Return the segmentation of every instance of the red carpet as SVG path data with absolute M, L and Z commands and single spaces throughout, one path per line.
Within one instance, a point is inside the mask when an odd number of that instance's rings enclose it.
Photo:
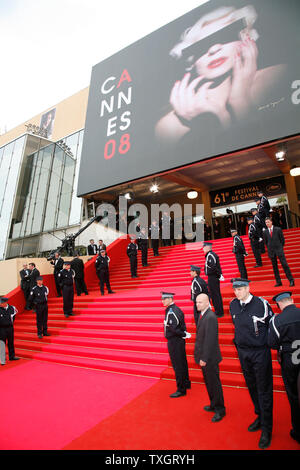
M 234 331 L 229 311 L 229 303 L 233 296 L 230 279 L 238 275 L 237 266 L 232 251 L 232 238 L 214 241 L 214 249 L 220 256 L 225 281 L 221 287 L 226 315 L 219 320 L 219 338 L 223 360 L 220 365 L 222 384 L 233 388 L 226 388 L 228 403 L 228 418 L 218 425 L 218 429 L 224 429 L 222 438 L 214 439 L 215 429 L 201 409 L 207 397 L 198 398 L 205 388 L 199 385 L 203 382 L 201 370 L 194 364 L 193 354 L 195 331 L 192 304 L 190 300 L 190 264 L 204 265 L 204 256 L 199 243 L 160 248 L 160 257 L 154 257 L 149 249 L 149 267 L 141 268 L 139 256 L 138 279 L 131 279 L 126 250 L 127 240 L 116 242 L 112 248 L 111 283 L 116 294 L 101 296 L 92 261 L 87 268 L 89 296 L 75 297 L 74 308 L 75 317 L 65 318 L 62 312 L 62 298 L 49 297 L 49 313 L 48 330 L 52 335 L 39 340 L 36 333 L 35 315 L 31 312 L 19 313 L 15 323 L 15 338 L 16 354 L 25 360 L 0 368 L 1 379 L 5 384 L 5 396 L 14 406 L 13 420 L 9 422 L 9 410 L 0 411 L 10 430 L 0 443 L 2 449 L 65 448 L 72 440 L 85 448 L 137 448 L 183 448 L 242 448 L 249 445 L 256 447 L 256 437 L 242 431 L 251 421 L 253 416 L 240 366 L 232 340 Z M 188 330 L 193 335 L 187 342 L 188 362 L 193 388 L 187 399 L 177 400 L 175 405 L 168 397 L 169 391 L 174 390 L 175 382 L 163 333 L 164 310 L 161 304 L 160 291 L 170 289 L 176 293 L 175 301 L 184 311 Z M 287 289 L 289 285 L 280 266 L 284 286 L 276 289 L 270 260 L 263 254 L 263 268 L 254 269 L 255 262 L 248 240 L 244 237 L 249 256 L 246 261 L 252 293 L 265 296 L 269 301 L 277 314 L 278 310 L 272 299 L 274 292 Z M 296 304 L 300 302 L 300 229 L 285 230 L 285 252 L 297 285 L 292 289 Z M 204 435 L 207 424 L 211 431 L 199 445 L 199 432 L 194 431 L 198 440 L 185 438 L 181 441 L 174 436 L 176 444 L 164 436 L 160 442 L 161 429 L 172 433 L 169 428 L 179 412 L 178 426 L 183 425 L 183 417 L 193 429 L 194 410 L 200 413 L 195 421 L 201 421 Z M 293 448 L 294 443 L 289 437 L 289 410 L 284 393 L 276 393 L 276 420 L 284 448 Z M 280 368 L 273 351 L 274 391 L 284 391 Z M 131 425 L 134 432 L 119 434 L 122 420 L 139 422 L 141 431 Z M 170 379 L 152 387 L 146 394 L 142 393 L 159 378 Z M 95 426 L 101 428 L 99 432 L 103 439 L 95 444 L 96 437 L 93 430 Z M 47 426 L 47 439 L 41 434 Z M 281 448 L 274 437 L 274 448 Z M 235 437 L 228 441 L 230 433 Z M 77 408 L 71 411 L 75 402 Z

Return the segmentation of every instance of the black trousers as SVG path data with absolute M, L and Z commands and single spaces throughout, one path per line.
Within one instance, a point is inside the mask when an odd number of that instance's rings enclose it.
M 9 359 L 11 360 L 15 357 L 14 340 L 14 330 L 13 326 L 9 326 L 11 327 L 1 327 L 0 330 L 0 340 L 2 340 L 5 345 L 7 341 Z
M 37 331 L 38 335 L 47 333 L 48 312 L 48 307 L 47 303 L 41 303 L 43 304 L 39 304 L 35 305 L 36 317 Z
M 73 310 L 74 290 L 73 285 L 64 285 L 62 288 L 63 303 L 63 307 L 64 315 L 69 315 L 71 314 Z
M 206 366 L 201 366 L 202 371 L 206 387 L 210 400 L 210 406 L 217 412 L 221 413 L 225 411 L 224 400 L 222 385 L 220 380 L 219 371 L 219 363 L 207 363 Z
M 282 353 L 281 360 L 281 365 L 282 375 L 284 383 L 290 406 L 291 414 L 291 419 L 292 427 L 299 440 L 300 438 L 300 405 L 299 398 L 300 390 L 298 390 L 298 385 L 300 374 L 300 364 L 292 364 L 290 353 Z
M 154 256 L 158 256 L 159 254 L 159 239 L 152 239 L 151 242 Z
M 75 286 L 77 295 L 81 295 L 83 293 L 88 294 L 87 287 L 83 277 L 81 278 L 77 278 L 75 275 Z
M 260 248 L 260 242 L 256 241 L 250 240 L 251 247 L 256 261 L 256 264 L 260 266 L 262 265 L 261 251 Z
M 280 283 L 281 279 L 278 267 L 278 263 L 277 258 L 278 258 L 286 275 L 286 276 L 289 281 L 293 280 L 293 276 L 292 275 L 285 256 L 284 252 L 282 250 L 282 252 L 278 254 L 271 257 L 270 258 L 272 263 L 274 275 L 277 282 Z
M 194 307 L 193 311 L 194 315 L 194 317 L 196 328 L 197 326 L 199 317 L 200 313 L 201 312 L 198 312 L 197 308 L 196 301 L 193 301 Z
M 169 354 L 173 369 L 174 369 L 177 387 L 178 392 L 185 393 L 187 388 L 190 387 L 190 382 L 186 354 L 185 339 L 178 337 L 168 338 L 168 348 Z
M 62 290 L 61 286 L 59 282 L 58 273 L 55 273 L 54 276 L 55 283 L 57 292 L 57 294 L 59 297 L 62 296 Z
M 221 295 L 220 288 L 220 280 L 214 275 L 208 275 L 208 285 L 210 293 L 210 295 L 215 311 L 216 315 L 220 317 L 224 315 L 223 302 Z
M 131 274 L 132 277 L 137 276 L 137 256 L 135 255 L 133 255 L 129 257 L 130 262 L 130 266 Z
M 243 254 L 235 254 L 236 259 L 237 263 L 241 278 L 246 279 L 248 279 L 248 276 L 246 267 L 245 262 L 245 258 Z
M 100 289 L 101 293 L 104 294 L 104 290 L 105 286 L 106 285 L 108 292 L 112 292 L 112 290 L 110 284 L 109 275 L 109 271 L 107 270 L 101 270 L 97 272 L 97 275 L 99 279 Z
M 144 266 L 148 264 L 148 247 L 143 247 L 142 245 L 141 249 L 142 265 Z
M 273 379 L 271 353 L 270 349 L 266 347 L 249 349 L 248 348 L 244 349 L 237 346 L 238 354 L 246 384 L 248 389 L 254 406 L 255 412 L 258 416 L 260 420 L 262 430 L 266 431 L 271 433 L 273 424 Z

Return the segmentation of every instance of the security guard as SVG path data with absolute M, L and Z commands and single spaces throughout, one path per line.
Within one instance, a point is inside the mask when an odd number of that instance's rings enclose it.
M 223 301 L 221 296 L 220 287 L 220 280 L 224 280 L 222 273 L 219 257 L 216 253 L 212 251 L 212 243 L 208 242 L 203 242 L 203 249 L 206 258 L 205 263 L 205 273 L 208 278 L 208 285 L 212 302 L 214 307 L 215 313 L 218 317 L 224 317 Z
M 110 258 L 106 255 L 106 250 L 102 249 L 95 262 L 96 273 L 99 279 L 99 280 L 101 295 L 104 295 L 104 291 L 105 283 L 107 288 L 109 294 L 110 294 L 114 293 L 111 288 L 110 284 L 109 273 L 109 266 Z
M 137 245 L 135 242 L 136 239 L 133 235 L 130 242 L 127 247 L 127 251 L 126 252 L 130 262 L 131 277 L 133 278 L 137 278 L 137 261 L 138 249 Z
M 63 302 L 63 309 L 65 317 L 73 316 L 74 287 L 74 283 L 73 281 L 75 274 L 71 267 L 71 262 L 65 260 L 64 265 L 64 269 L 61 270 L 58 275 L 59 282 L 62 290 Z
M 263 239 L 263 230 L 266 228 L 265 217 L 260 214 L 259 213 L 257 209 L 258 208 L 252 208 L 251 211 L 253 218 L 253 222 L 257 229 L 257 232 L 259 236 L 259 245 L 260 251 L 261 253 L 265 253 L 265 247 Z
M 263 266 L 262 262 L 261 253 L 260 247 L 261 239 L 259 231 L 255 225 L 253 216 L 248 216 L 247 221 L 249 226 L 248 235 L 253 253 L 255 258 L 256 262 L 255 268 Z
M 253 432 L 262 429 L 259 445 L 260 448 L 265 448 L 269 446 L 271 442 L 273 419 L 273 381 L 271 351 L 268 345 L 268 332 L 269 322 L 274 314 L 268 302 L 264 299 L 251 294 L 249 288 L 249 280 L 240 278 L 236 278 L 231 280 L 236 298 L 232 300 L 229 307 L 235 329 L 234 343 L 237 349 L 238 355 L 245 380 L 254 406 L 255 412 L 258 416 L 254 422 L 248 427 L 248 431 Z
M 5 345 L 7 340 L 8 348 L 9 360 L 12 361 L 19 360 L 19 357 L 15 356 L 14 341 L 14 329 L 13 325 L 15 316 L 18 312 L 14 306 L 8 304 L 8 298 L 2 296 L 0 299 L 0 331 L 1 353 L 1 365 L 5 365 L 6 354 L 5 349 Z
M 44 336 L 51 336 L 47 331 L 48 327 L 47 323 L 48 321 L 48 297 L 49 291 L 48 287 L 43 285 L 43 277 L 39 276 L 37 279 L 37 285 L 33 287 L 30 293 L 29 298 L 29 304 L 32 309 L 32 305 L 36 313 L 37 334 L 40 339 Z
M 193 301 L 194 305 L 194 318 L 196 327 L 198 323 L 199 313 L 197 309 L 196 300 L 197 296 L 202 293 L 207 294 L 209 297 L 209 292 L 208 287 L 206 281 L 202 278 L 200 276 L 201 268 L 197 266 L 193 265 L 191 265 L 190 270 L 191 276 L 193 280 L 192 279 L 191 290 L 191 300 Z
M 292 292 L 282 292 L 274 296 L 273 299 L 277 304 L 282 313 L 273 317 L 270 322 L 268 336 L 268 343 L 271 348 L 278 350 L 278 359 L 281 365 L 282 375 L 291 410 L 291 416 L 292 428 L 290 432 L 291 437 L 300 444 L 300 404 L 299 400 L 300 392 L 298 383 L 300 379 L 300 309 L 293 303 Z
M 80 257 L 79 252 L 76 252 L 74 259 L 71 262 L 71 269 L 74 271 L 75 275 L 74 279 L 77 296 L 81 296 L 82 292 L 83 293 L 88 296 L 88 292 L 84 277 L 84 263 L 82 259 Z
M 50 265 L 51 263 L 54 267 L 54 273 L 53 271 L 54 276 L 57 293 L 58 297 L 60 297 L 62 296 L 61 289 L 58 276 L 59 272 L 63 269 L 64 261 L 59 252 L 56 252 L 54 255 L 54 259 L 50 261 Z
M 240 276 L 243 278 L 248 279 L 247 268 L 246 270 L 245 260 L 245 256 L 248 256 L 248 253 L 247 253 L 242 239 L 238 234 L 237 230 L 234 228 L 235 229 L 231 229 L 231 234 L 233 238 L 233 250 L 232 250 L 235 255 L 236 261 L 240 272 Z
M 269 217 L 270 213 L 270 209 L 271 209 L 269 201 L 266 195 L 264 194 L 262 190 L 259 190 L 257 194 L 258 194 L 258 198 L 260 199 L 259 204 L 259 208 L 265 215 L 265 217 Z
M 164 333 L 166 340 L 167 338 L 168 349 L 172 365 L 175 373 L 177 388 L 176 392 L 170 395 L 171 398 L 177 398 L 186 395 L 186 390 L 191 388 L 191 383 L 189 378 L 189 374 L 186 353 L 185 339 L 191 337 L 190 333 L 187 334 L 183 311 L 174 303 L 173 299 L 175 294 L 174 293 L 162 292 L 162 302 L 164 307 L 166 307 L 164 325 Z
M 143 227 L 140 232 L 139 239 L 139 245 L 138 243 L 139 248 L 141 251 L 142 265 L 143 267 L 147 267 L 149 265 L 148 262 L 148 237 L 146 231 L 147 230 Z

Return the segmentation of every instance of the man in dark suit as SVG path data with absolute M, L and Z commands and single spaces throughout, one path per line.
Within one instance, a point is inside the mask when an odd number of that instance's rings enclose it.
M 205 411 L 211 411 L 215 413 L 211 422 L 219 422 L 226 414 L 222 387 L 219 375 L 219 364 L 222 360 L 218 338 L 218 321 L 216 315 L 211 309 L 208 294 L 199 294 L 196 300 L 197 308 L 200 314 L 198 320 L 194 354 L 195 362 L 201 366 L 205 383 L 210 400 L 210 405 L 204 407 Z
M 75 276 L 74 278 L 76 290 L 77 295 L 79 296 L 83 293 L 85 293 L 85 295 L 88 295 L 87 287 L 84 278 L 84 264 L 83 260 L 79 258 L 79 252 L 78 254 L 77 252 L 75 257 L 71 262 L 71 269 L 73 269 Z
M 21 289 L 23 290 L 24 296 L 26 303 L 25 310 L 29 310 L 28 304 L 28 300 L 30 292 L 30 271 L 27 264 L 23 264 L 23 269 L 19 272 L 21 280 Z
M 281 228 L 274 226 L 270 218 L 266 218 L 265 220 L 267 228 L 263 231 L 264 240 L 268 250 L 268 255 L 271 260 L 276 281 L 275 287 L 281 286 L 282 284 L 278 266 L 277 258 L 280 260 L 282 267 L 291 286 L 295 286 L 294 280 L 287 262 L 283 249 L 285 242 L 284 236 Z
M 103 248 L 105 251 L 107 248 L 102 239 L 99 239 L 98 252 L 99 254 Z
M 92 255 L 92 256 L 96 254 L 97 254 L 98 249 L 96 243 L 95 245 L 93 238 L 92 240 L 91 238 L 90 243 L 87 248 L 88 254 L 88 255 Z
M 30 291 L 31 291 L 33 287 L 37 285 L 37 278 L 40 277 L 40 273 L 38 269 L 36 267 L 35 263 L 31 262 L 33 263 L 29 263 L 28 268 L 29 266 L 30 274 Z
M 54 255 L 54 259 L 50 261 L 50 265 L 51 263 L 54 267 L 54 276 L 57 293 L 58 297 L 60 297 L 62 296 L 61 287 L 59 281 L 58 275 L 61 270 L 62 270 L 64 265 L 64 261 L 61 257 L 59 252 L 56 252 Z

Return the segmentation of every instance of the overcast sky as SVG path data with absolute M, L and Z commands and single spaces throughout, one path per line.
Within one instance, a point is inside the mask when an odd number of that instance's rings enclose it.
M 1 73 L 0 78 L 0 133 L 2 134 L 84 88 L 89 86 L 92 66 L 132 43 L 205 2 L 206 0 L 81 0 L 0 0 Z

